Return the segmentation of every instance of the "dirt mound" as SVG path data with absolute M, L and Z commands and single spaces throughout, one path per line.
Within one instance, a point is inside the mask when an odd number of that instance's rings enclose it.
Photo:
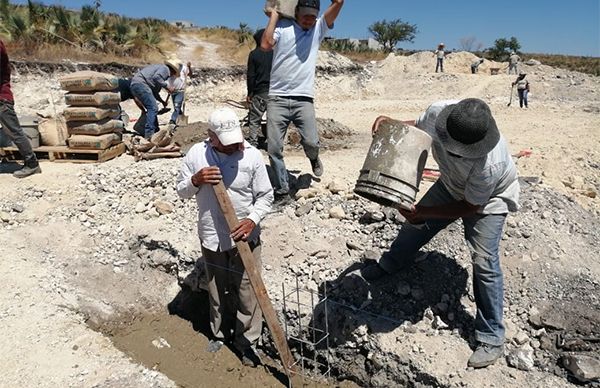
M 407 56 L 401 56 L 394 54 L 390 54 L 382 63 L 381 68 L 383 73 L 387 76 L 392 76 L 399 73 L 407 73 L 411 74 L 433 72 L 436 65 L 436 57 L 434 53 L 429 51 L 423 51 Z M 469 52 L 455 52 L 447 55 L 444 61 L 444 71 L 447 73 L 460 73 L 471 74 L 470 66 L 478 57 Z M 499 68 L 501 69 L 506 67 L 506 63 L 492 61 L 486 60 L 479 66 L 479 72 L 489 74 L 489 68 Z

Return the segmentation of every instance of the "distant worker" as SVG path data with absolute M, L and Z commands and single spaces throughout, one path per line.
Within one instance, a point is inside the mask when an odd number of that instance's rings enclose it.
M 158 123 L 157 116 L 158 114 L 157 101 L 161 102 L 165 108 L 168 104 L 167 100 L 163 100 L 160 94 L 161 89 L 167 89 L 170 94 L 174 91 L 167 86 L 167 79 L 171 76 L 179 76 L 179 63 L 172 60 L 168 60 L 163 64 L 158 64 L 145 67 L 136 73 L 130 82 L 131 94 L 143 104 L 146 114 L 146 121 L 144 129 L 144 137 L 149 140 L 158 129 Z
M 508 74 L 510 75 L 514 70 L 514 74 L 518 74 L 518 65 L 521 59 L 516 53 L 515 51 L 512 51 L 509 58 L 509 65 Z
M 37 173 L 41 173 L 41 169 L 29 139 L 24 132 L 19 121 L 14 109 L 14 98 L 11 89 L 11 69 L 8 54 L 2 40 L 0 40 L 0 124 L 2 132 L 13 142 L 18 149 L 24 161 L 24 166 L 20 169 L 14 172 L 13 176 L 17 178 L 24 178 Z
M 184 159 L 177 181 L 177 191 L 179 196 L 186 199 L 195 197 L 198 210 L 198 232 L 208 280 L 208 289 L 210 304 L 210 326 L 214 338 L 210 341 L 207 351 L 217 353 L 225 342 L 231 342 L 245 366 L 256 366 L 260 361 L 255 352 L 254 346 L 261 335 L 262 325 L 262 313 L 235 243 L 242 240 L 248 242 L 258 269 L 261 268 L 261 243 L 259 223 L 272 208 L 273 192 L 261 153 L 244 140 L 238 117 L 230 108 L 215 110 L 209 117 L 208 139 L 192 147 Z M 240 221 L 236 228 L 230 231 L 212 187 L 222 181 L 227 190 L 237 217 Z
M 529 81 L 525 79 L 527 73 L 520 72 L 518 77 L 512 84 L 513 88 L 516 84 L 519 98 L 519 103 L 521 108 L 526 107 L 524 108 L 528 108 L 528 96 L 530 89 Z
M 269 95 L 267 106 L 267 138 L 270 163 L 274 173 L 276 203 L 283 205 L 289 204 L 291 200 L 288 176 L 283 156 L 284 139 L 290 123 L 294 123 L 300 134 L 305 154 L 310 161 L 313 174 L 318 177 L 323 174 L 323 165 L 319 155 L 320 144 L 314 106 L 314 83 L 319 46 L 329 30 L 331 29 L 343 6 L 345 0 L 334 0 L 319 19 L 320 0 L 298 0 L 295 12 L 295 20 L 281 19 L 276 9 L 270 8 L 265 11 L 269 16 L 269 21 L 262 38 L 261 47 L 265 50 L 274 50 Z
M 262 118 L 267 109 L 267 103 L 269 91 L 270 76 L 272 67 L 273 55 L 273 51 L 264 51 L 260 47 L 264 29 L 260 29 L 253 35 L 257 46 L 249 55 L 247 65 L 247 101 L 250 105 L 249 109 L 248 120 L 250 133 L 248 141 L 255 147 L 258 147 Z
M 170 119 L 169 124 L 176 127 L 179 115 L 183 113 L 182 108 L 185 98 L 185 91 L 188 79 L 191 75 L 192 68 L 191 67 L 191 63 L 189 62 L 180 64 L 179 75 L 172 75 L 167 79 L 168 90 L 171 90 L 171 96 L 173 104 L 173 112 Z
M 439 71 L 444 72 L 443 68 L 443 64 L 445 55 L 445 50 L 444 52 L 445 47 L 444 43 L 440 43 L 435 53 L 437 59 L 435 72 L 437 73 L 439 69 Z
M 472 74 L 474 74 L 478 73 L 478 69 L 480 65 L 484 62 L 484 59 L 482 58 L 480 59 L 478 59 L 473 62 L 472 62 L 471 66 L 471 70 Z

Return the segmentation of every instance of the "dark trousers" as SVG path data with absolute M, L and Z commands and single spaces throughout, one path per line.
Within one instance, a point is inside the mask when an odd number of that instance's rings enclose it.
M 7 101 L 0 101 L 0 125 L 4 134 L 15 144 L 27 164 L 37 160 L 29 140 L 21 127 L 17 116 L 14 109 L 14 103 Z

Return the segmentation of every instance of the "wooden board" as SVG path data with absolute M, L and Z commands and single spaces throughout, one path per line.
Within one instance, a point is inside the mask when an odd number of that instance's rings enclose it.
M 99 163 L 107 161 L 117 157 L 124 153 L 126 149 L 125 144 L 121 143 L 102 150 L 73 149 L 65 146 L 41 146 L 33 150 L 39 160 L 48 160 L 54 162 L 87 163 Z M 21 155 L 16 147 L 8 147 L 6 148 L 0 148 L 0 155 L 11 160 L 22 160 Z
M 248 243 L 243 241 L 238 241 L 236 244 L 252 287 L 262 310 L 263 316 L 271 333 L 276 347 L 281 359 L 286 375 L 290 378 L 292 377 L 294 360 L 287 342 L 286 336 L 281 326 L 268 294 L 260 273 L 254 262 L 254 257 Z M 236 215 L 235 210 L 223 183 L 222 182 L 213 186 L 215 194 L 230 230 L 232 230 L 238 225 L 239 221 Z

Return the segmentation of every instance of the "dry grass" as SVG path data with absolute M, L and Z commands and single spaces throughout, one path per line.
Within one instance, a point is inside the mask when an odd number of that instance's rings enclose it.
M 539 60 L 542 64 L 564 69 L 600 76 L 600 57 L 589 57 L 573 56 L 549 54 L 524 54 L 523 56 L 524 60 L 533 59 Z
M 221 58 L 226 58 L 232 63 L 238 65 L 245 65 L 250 51 L 255 48 L 254 40 L 240 44 L 238 41 L 239 35 L 237 31 L 223 27 L 216 27 L 214 28 L 203 28 L 194 32 L 194 35 L 198 38 L 210 43 L 218 45 L 219 47 L 217 51 Z M 195 52 L 194 54 L 202 55 L 202 52 Z
M 385 53 L 381 51 L 366 51 L 362 52 L 356 51 L 349 51 L 347 52 L 339 52 L 339 54 L 343 55 L 358 63 L 366 63 L 372 61 L 379 61 L 385 59 L 389 54 Z

